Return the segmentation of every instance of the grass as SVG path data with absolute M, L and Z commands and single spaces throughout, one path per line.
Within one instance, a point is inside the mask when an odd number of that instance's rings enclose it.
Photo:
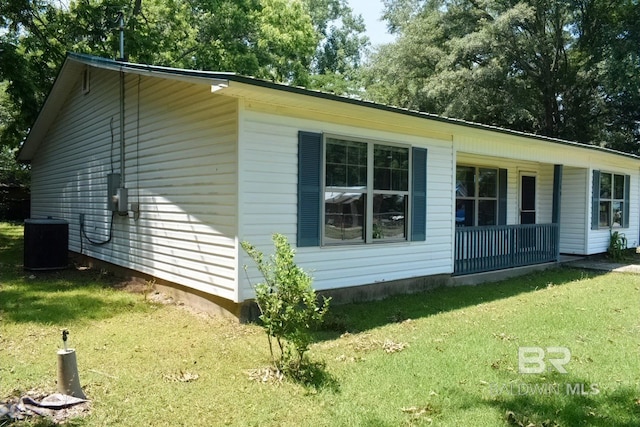
M 117 279 L 101 271 L 72 269 L 49 273 L 24 272 L 21 267 L 21 227 L 0 223 L 0 402 L 34 389 L 55 392 L 56 352 L 61 345 L 60 330 L 70 329 L 70 345 L 76 349 L 81 383 L 93 406 L 89 415 L 71 420 L 71 425 L 176 426 L 234 425 L 239 426 L 400 426 L 405 425 L 544 426 L 640 426 L 640 305 L 640 275 L 596 274 L 574 269 L 563 268 L 478 287 L 446 288 L 418 295 L 396 297 L 377 302 L 333 307 L 330 322 L 310 350 L 311 359 L 325 363 L 318 383 L 306 386 L 289 381 L 255 381 L 269 361 L 266 339 L 260 327 L 197 315 L 179 306 L 154 304 L 141 295 L 114 289 Z M 519 374 L 518 355 L 519 346 L 566 347 L 572 352 L 566 373 Z M 566 383 L 575 391 L 598 394 L 566 394 Z M 26 425 L 48 425 L 34 420 Z

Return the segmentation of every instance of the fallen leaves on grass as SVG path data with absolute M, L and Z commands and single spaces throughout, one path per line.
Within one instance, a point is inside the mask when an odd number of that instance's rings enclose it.
M 408 343 L 401 342 L 397 342 L 397 343 L 390 340 L 385 340 L 382 347 L 385 352 L 388 353 L 392 353 L 399 352 L 403 350 L 408 347 Z
M 269 366 L 264 368 L 253 369 L 249 371 L 249 379 L 256 382 L 278 384 L 282 382 L 284 378 L 284 374 L 279 370 L 273 367 Z
M 177 374 L 167 374 L 163 375 L 164 381 L 173 382 L 189 382 L 196 381 L 199 377 L 199 375 L 191 372 L 185 371 L 180 370 Z
M 372 351 L 381 347 L 387 354 L 395 353 L 403 350 L 409 346 L 409 344 L 405 342 L 395 342 L 389 338 L 384 341 L 372 338 L 370 334 L 364 334 L 352 335 L 347 333 L 340 336 L 350 340 L 349 344 L 355 351 L 362 352 Z
M 491 363 L 491 368 L 495 369 L 496 370 L 504 369 L 511 372 L 514 372 L 514 368 L 510 365 L 508 361 L 504 359 L 499 359 Z
M 437 413 L 437 412 L 430 403 L 425 406 L 417 406 L 405 407 L 401 408 L 402 412 L 409 415 L 412 421 L 416 421 L 430 415 Z M 432 423 L 433 420 L 430 418 L 423 419 L 429 423 Z
M 548 419 L 540 423 L 534 423 L 526 415 L 517 414 L 512 411 L 507 411 L 505 415 L 506 421 L 510 425 L 521 427 L 559 427 L 560 425 L 556 421 Z
M 517 339 L 517 337 L 513 336 L 503 333 L 498 334 L 494 333 L 492 334 L 494 338 L 504 341 L 512 341 Z
M 347 356 L 343 354 L 337 357 L 336 356 L 336 361 L 347 362 L 360 362 L 365 360 L 365 359 L 359 356 Z

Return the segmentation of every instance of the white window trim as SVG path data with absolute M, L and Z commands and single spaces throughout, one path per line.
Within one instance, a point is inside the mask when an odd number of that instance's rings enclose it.
M 321 203 L 321 247 L 337 247 L 371 245 L 382 244 L 405 243 L 410 240 L 412 199 L 411 198 L 412 184 L 411 180 L 412 174 L 412 154 L 411 145 L 380 140 L 336 134 L 327 133 L 323 133 L 322 146 L 322 161 L 321 172 L 322 194 L 327 194 L 326 177 L 327 139 L 335 139 L 366 143 L 367 145 L 367 189 L 362 193 L 366 195 L 366 201 L 365 238 L 363 242 L 355 242 L 349 241 L 328 243 L 325 241 L 326 229 L 326 216 L 325 203 Z M 408 150 L 408 184 L 407 191 L 385 190 L 376 190 L 373 188 L 374 180 L 374 149 L 375 145 L 380 145 L 404 148 Z M 405 220 L 405 239 L 389 239 L 385 240 L 373 239 L 373 226 L 368 225 L 373 223 L 373 196 L 376 194 L 403 194 L 407 201 Z M 343 189 L 351 191 L 353 189 L 349 189 L 342 187 L 329 187 L 338 190 Z
M 622 202 L 623 210 L 623 216 L 625 211 L 624 207 L 625 203 L 630 203 L 630 201 L 625 199 L 626 190 L 625 185 L 625 173 L 618 173 L 604 170 L 600 170 L 600 179 L 598 191 L 600 192 L 602 187 L 602 176 L 606 174 L 611 176 L 611 190 L 609 198 L 602 198 L 599 193 L 598 198 L 598 218 L 599 218 L 599 210 L 601 202 L 609 202 L 609 218 L 610 224 L 606 225 L 601 225 L 599 219 L 598 221 L 598 229 L 620 229 L 624 228 L 624 220 L 618 225 L 613 225 L 613 206 L 615 202 Z M 614 197 L 615 191 L 615 176 L 621 176 L 623 180 L 623 199 L 618 199 Z
M 501 169 L 497 166 L 480 164 L 472 164 L 462 163 L 460 164 L 456 164 L 456 177 L 457 175 L 457 167 L 465 167 L 474 168 L 474 197 L 457 197 L 455 186 L 457 183 L 457 177 L 454 183 L 454 198 L 457 202 L 458 199 L 463 200 L 474 200 L 474 223 L 471 227 L 478 227 L 479 209 L 480 201 L 487 201 L 485 200 L 495 201 L 496 205 L 496 215 L 495 222 L 498 222 L 499 187 L 498 178 Z M 490 169 L 496 171 L 496 197 L 481 197 L 479 194 L 479 173 L 480 169 Z M 455 208 L 454 210 L 454 224 L 455 222 Z

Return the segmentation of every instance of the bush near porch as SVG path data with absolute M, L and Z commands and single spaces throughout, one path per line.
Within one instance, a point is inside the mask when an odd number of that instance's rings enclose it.
M 640 331 L 640 275 L 596 274 L 574 269 L 556 269 L 503 282 L 472 287 L 446 288 L 419 295 L 394 297 L 384 301 L 333 307 L 327 330 L 318 332 L 309 353 L 312 359 L 325 362 L 323 373 L 315 384 L 305 385 L 270 377 L 266 369 L 270 359 L 266 338 L 258 325 L 244 325 L 195 313 L 181 306 L 156 303 L 145 293 L 124 292 L 116 278 L 103 271 L 71 269 L 59 272 L 37 273 L 22 271 L 22 227 L 0 223 L 0 403 L 31 390 L 55 392 L 57 350 L 61 345 L 60 330 L 70 329 L 70 345 L 76 348 L 81 385 L 91 401 L 91 411 L 85 417 L 71 420 L 70 425 L 149 425 L 364 426 L 433 425 L 456 426 L 551 425 L 640 426 L 640 364 L 638 335 Z M 567 347 L 572 353 L 564 375 L 553 370 L 539 374 L 519 374 L 518 347 L 535 347 Z M 16 425 L 48 425 L 41 419 Z M 573 394 L 566 393 L 568 383 Z

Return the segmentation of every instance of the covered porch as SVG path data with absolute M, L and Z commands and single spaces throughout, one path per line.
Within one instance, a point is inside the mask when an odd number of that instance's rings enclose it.
M 455 238 L 454 275 L 470 274 L 495 270 L 518 267 L 555 261 L 559 260 L 559 224 L 526 224 L 495 226 L 456 227 Z
M 458 276 L 546 263 L 558 261 L 561 253 L 561 207 L 563 203 L 561 196 L 564 189 L 569 194 L 581 194 L 586 196 L 586 181 L 579 182 L 583 190 L 576 193 L 574 188 L 563 188 L 563 165 L 509 160 L 498 158 L 459 155 L 456 167 L 453 275 Z

